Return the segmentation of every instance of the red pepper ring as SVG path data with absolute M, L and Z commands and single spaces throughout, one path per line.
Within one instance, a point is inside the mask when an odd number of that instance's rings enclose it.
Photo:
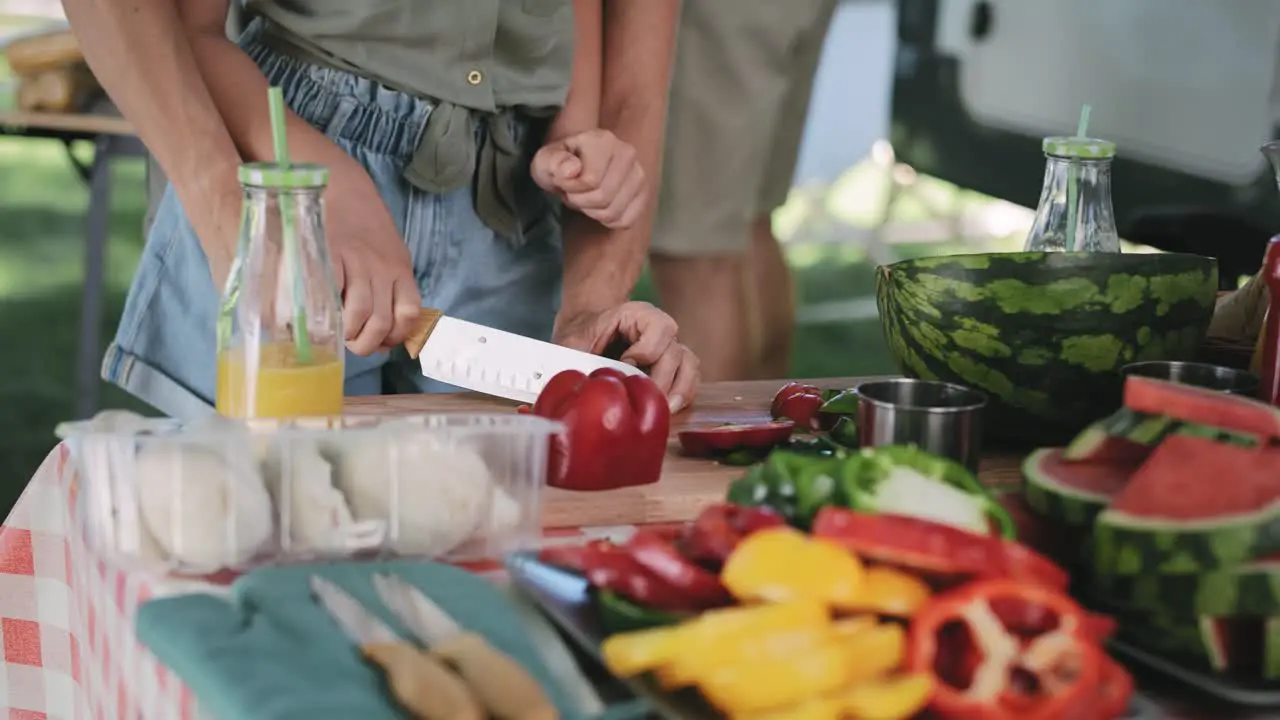
M 911 621 L 908 665 L 911 671 L 929 673 L 938 679 L 931 707 L 947 720 L 1093 720 L 1096 716 L 1098 695 L 1105 655 L 1089 634 L 1086 612 L 1067 596 L 1046 586 L 1007 579 L 974 581 L 932 599 Z M 992 605 L 998 601 L 1029 603 L 1049 609 L 1056 618 L 1056 626 L 1026 638 L 1008 629 Z M 944 647 L 944 634 L 958 624 L 963 626 L 979 656 L 961 659 L 969 678 L 956 678 L 946 671 L 960 649 Z

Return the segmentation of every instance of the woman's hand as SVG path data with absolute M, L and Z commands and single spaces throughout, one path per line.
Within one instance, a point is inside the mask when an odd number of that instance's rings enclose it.
M 625 229 L 631 227 L 641 216 L 653 192 L 633 146 L 607 130 L 593 129 L 555 140 L 542 147 L 533 158 L 530 170 L 535 182 L 545 191 L 559 197 L 566 207 L 576 211 L 610 229 Z

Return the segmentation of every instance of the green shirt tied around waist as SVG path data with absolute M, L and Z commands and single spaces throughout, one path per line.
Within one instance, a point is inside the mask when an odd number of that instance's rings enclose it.
M 404 178 L 425 193 L 446 193 L 462 187 L 476 177 L 476 213 L 494 231 L 510 237 L 520 237 L 518 179 L 528 176 L 521 149 L 510 131 L 510 114 L 517 112 L 534 117 L 550 117 L 564 105 L 572 70 L 574 28 L 571 0 L 248 0 L 247 10 L 270 20 L 265 39 L 282 51 L 313 63 L 357 74 L 398 91 L 437 101 Z M 484 123 L 489 141 L 476 146 L 476 124 Z

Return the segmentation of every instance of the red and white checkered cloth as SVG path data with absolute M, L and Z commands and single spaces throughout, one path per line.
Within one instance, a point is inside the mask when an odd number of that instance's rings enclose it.
M 0 677 L 0 720 L 194 720 L 199 716 L 191 693 L 135 640 L 132 620 L 135 609 L 149 597 L 179 592 L 191 585 L 161 585 L 145 575 L 112 570 L 87 550 L 72 521 L 76 472 L 66 445 L 57 446 L 44 461 L 0 530 L 0 643 L 4 658 Z M 583 537 L 623 537 L 635 529 L 631 527 L 553 529 L 544 534 L 547 543 L 580 541 Z M 468 568 L 496 580 L 502 577 L 500 562 L 471 563 Z

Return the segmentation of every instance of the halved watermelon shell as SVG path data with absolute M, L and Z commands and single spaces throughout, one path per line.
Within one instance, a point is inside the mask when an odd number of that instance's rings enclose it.
M 1060 448 L 1045 448 L 1034 451 L 1026 458 L 1022 466 L 1025 496 L 1029 505 L 1038 512 L 1071 527 L 1082 527 L 1090 525 L 1137 469 L 1137 463 L 1105 462 L 1071 462 L 1066 459 L 1066 451 Z

